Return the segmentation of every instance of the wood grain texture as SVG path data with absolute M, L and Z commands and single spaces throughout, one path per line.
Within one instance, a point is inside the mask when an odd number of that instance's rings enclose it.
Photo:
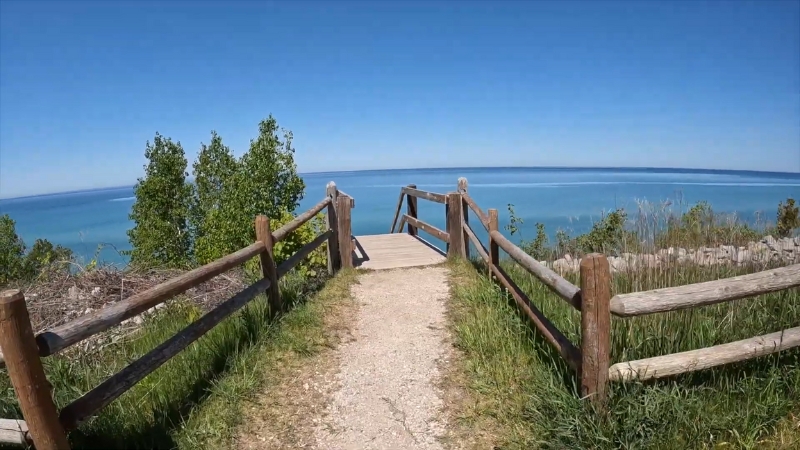
M 311 253 L 326 241 L 333 234 L 333 230 L 326 230 L 326 231 L 317 236 L 315 239 L 306 244 L 293 255 L 279 265 L 276 270 L 276 277 L 278 280 L 295 267 Z
M 461 177 L 458 179 L 457 188 L 458 192 L 462 194 L 461 202 L 462 216 L 463 223 L 462 228 L 464 231 L 463 238 L 464 244 L 464 258 L 469 260 L 471 256 L 471 251 L 469 243 L 470 238 L 467 234 L 465 227 L 469 226 L 469 207 L 463 197 L 468 192 L 468 183 L 466 178 Z
M 406 195 L 406 201 L 407 209 L 405 217 L 409 216 L 416 219 L 417 217 L 417 198 L 410 195 Z M 417 229 L 409 224 L 407 224 L 407 233 L 412 236 L 416 236 L 418 234 Z M 415 191 L 417 186 L 413 184 L 408 184 L 408 189 Z M 406 188 L 401 189 L 405 194 Z
M 413 217 L 406 215 L 405 214 L 404 219 L 409 227 L 413 227 L 417 229 L 421 229 L 432 236 L 446 243 L 449 243 L 449 237 L 448 233 L 437 228 L 425 222 L 419 220 Z
M 268 291 L 268 296 L 271 314 L 275 315 L 281 312 L 283 308 L 277 276 L 273 250 L 274 244 L 270 230 L 270 220 L 267 216 L 259 215 L 255 220 L 256 237 L 258 241 L 263 243 L 266 250 L 259 255 L 263 278 L 270 280 L 270 287 Z
M 489 259 L 488 251 L 482 243 L 477 237 L 472 230 L 469 225 L 465 223 L 464 228 L 465 233 L 467 236 L 473 243 L 482 259 L 488 263 Z
M 327 197 L 305 212 L 299 215 L 292 220 L 273 232 L 272 235 L 274 243 L 280 242 L 290 234 L 312 218 L 317 214 L 331 202 L 331 197 Z
M 340 259 L 343 268 L 353 268 L 353 253 L 351 221 L 351 211 L 349 197 L 340 195 L 337 199 L 337 203 L 336 207 L 337 211 L 338 229 L 338 240 Z
M 32 329 L 24 296 L 19 290 L 8 290 L 0 293 L 0 346 L 3 350 L 6 359 L 8 375 L 14 388 L 24 418 L 37 449 L 44 450 L 68 450 L 69 446 L 65 432 L 58 420 L 58 413 L 51 395 L 51 386 L 45 375 Z
M 579 370 L 581 359 L 581 354 L 577 347 L 556 327 L 549 320 L 530 300 L 526 295 L 503 269 L 499 266 L 493 265 L 489 267 L 498 283 L 504 287 L 511 295 L 518 306 L 540 332 L 548 343 L 561 355 L 573 370 Z
M 609 380 L 614 381 L 623 381 L 635 379 L 644 380 L 664 377 L 701 370 L 727 364 L 746 360 L 800 346 L 800 326 L 781 331 L 725 344 L 694 350 L 667 355 L 615 364 L 609 368 Z
M 390 231 L 390 233 L 394 233 L 402 207 L 405 194 L 401 191 L 398 200 L 397 206 L 395 212 Z M 398 232 L 402 232 L 402 225 L 398 230 Z
M 251 285 L 218 306 L 161 344 L 62 409 L 60 416 L 61 423 L 64 428 L 70 430 L 76 428 L 81 422 L 109 404 L 144 378 L 232 314 L 269 288 L 270 284 L 269 280 L 263 279 Z
M 408 185 L 410 186 L 402 188 L 402 192 L 409 196 L 415 197 L 442 204 L 446 203 L 446 195 L 444 194 L 430 192 L 416 189 L 416 186 Z
M 422 238 L 402 233 L 359 236 L 355 238 L 355 265 L 359 268 L 375 270 L 382 270 L 406 267 L 413 267 L 440 264 L 446 261 L 446 257 L 444 253 Z
M 345 192 L 346 191 L 339 190 L 339 195 L 345 196 L 349 198 L 350 200 L 350 207 L 351 209 L 355 208 L 355 202 L 354 198 Z
M 476 215 L 481 223 L 488 232 L 489 228 L 489 216 L 483 212 L 481 208 L 477 204 L 468 194 L 463 194 L 463 200 L 468 206 Z
M 26 422 L 23 420 L 9 419 L 0 419 L 0 444 L 9 444 L 23 446 L 32 445 L 33 443 Z
M 499 233 L 498 213 L 496 209 L 489 209 L 488 214 L 489 220 L 488 224 L 489 236 L 489 275 L 491 278 L 493 273 L 492 268 L 494 266 L 499 266 L 500 262 L 499 257 L 499 246 L 495 239 L 493 239 L 491 232 L 493 231 Z
M 581 260 L 580 267 L 581 291 L 582 298 L 581 307 L 581 351 L 582 359 L 580 375 L 581 385 L 581 395 L 588 398 L 598 407 L 604 407 L 607 397 L 608 372 L 610 357 L 610 339 L 611 317 L 609 309 L 609 304 L 611 296 L 611 276 L 609 262 L 604 255 L 595 253 L 587 255 Z
M 790 266 L 739 276 L 706 282 L 653 290 L 616 295 L 611 299 L 611 312 L 617 316 L 626 317 L 691 308 L 750 297 L 800 286 L 800 264 L 795 264 Z
M 339 271 L 341 267 L 341 262 L 338 241 L 338 221 L 336 211 L 336 206 L 338 195 L 338 190 L 334 182 L 332 181 L 326 185 L 326 196 L 332 201 L 327 205 L 326 224 L 326 228 L 332 232 L 328 240 L 327 253 L 327 258 L 328 274 L 333 275 Z
M 461 194 L 457 192 L 447 194 L 447 211 L 446 216 L 448 231 L 447 229 L 448 241 L 448 257 L 466 258 L 465 243 L 465 236 L 463 226 L 463 213 L 462 208 L 463 204 Z
M 580 311 L 581 298 L 580 289 L 547 267 L 541 264 L 512 243 L 497 231 L 490 231 L 490 236 L 507 254 L 529 272 L 541 281 L 556 294 Z
M 49 330 L 40 333 L 36 338 L 40 356 L 49 356 L 89 337 L 119 324 L 126 319 L 133 317 L 174 296 L 179 294 L 237 266 L 258 255 L 265 250 L 264 244 L 259 241 L 238 251 L 198 268 L 160 284 L 140 293 Z

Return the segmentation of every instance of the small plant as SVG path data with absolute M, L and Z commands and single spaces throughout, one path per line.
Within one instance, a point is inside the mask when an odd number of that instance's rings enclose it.
M 795 229 L 800 227 L 800 217 L 798 209 L 793 198 L 787 198 L 786 203 L 780 202 L 778 207 L 777 218 L 776 233 L 781 237 L 790 237 Z
M 524 224 L 523 219 L 517 216 L 514 209 L 514 205 L 509 203 L 507 207 L 509 214 L 509 222 L 504 228 L 510 233 L 511 237 L 520 232 L 520 226 Z

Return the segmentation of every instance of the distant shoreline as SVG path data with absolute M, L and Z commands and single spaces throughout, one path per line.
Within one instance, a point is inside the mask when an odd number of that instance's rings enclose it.
M 368 169 L 312 172 L 301 172 L 300 175 L 351 174 L 371 172 L 375 173 L 396 172 L 408 172 L 461 171 L 467 174 L 473 171 L 481 171 L 490 170 L 541 172 L 549 171 L 578 172 L 657 173 L 706 174 L 746 175 L 800 178 L 800 172 L 788 172 L 745 170 L 681 168 L 633 167 L 580 167 L 558 166 L 475 166 L 473 167 L 440 167 L 381 169 Z M 13 197 L 0 197 L 0 201 L 18 200 L 67 195 L 132 188 L 135 184 L 123 185 L 65 191 Z

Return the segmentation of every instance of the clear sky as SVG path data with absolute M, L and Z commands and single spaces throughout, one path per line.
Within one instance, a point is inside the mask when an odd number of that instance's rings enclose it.
M 800 0 L 727 1 L 511 2 L 325 2 L 71 1 L 1 0 L 0 5 L 0 197 L 131 184 L 143 173 L 145 142 L 157 131 L 182 142 L 190 161 L 214 128 L 239 155 L 256 134 L 258 121 L 270 114 L 294 132 L 298 166 L 302 172 L 386 168 L 469 166 L 633 166 L 800 171 Z

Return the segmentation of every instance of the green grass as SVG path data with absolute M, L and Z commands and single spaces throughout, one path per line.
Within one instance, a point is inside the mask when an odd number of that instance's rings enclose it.
M 800 435 L 792 418 L 800 412 L 800 353 L 797 349 L 728 366 L 650 382 L 614 383 L 610 393 L 608 414 L 595 414 L 578 396 L 575 376 L 561 359 L 521 317 L 505 295 L 484 276 L 475 277 L 475 268 L 468 263 L 452 264 L 453 274 L 460 281 L 453 283 L 454 327 L 456 343 L 465 355 L 465 368 L 476 405 L 462 420 L 477 423 L 490 416 L 498 448 L 646 448 L 669 449 L 704 448 L 790 448 Z M 690 310 L 625 319 L 613 318 L 611 363 L 660 355 L 719 344 L 800 325 L 800 291 L 794 290 Z M 731 276 L 747 270 L 724 266 L 704 268 L 685 264 L 661 269 L 637 272 L 614 277 L 614 294 L 684 284 Z M 580 315 L 526 272 L 511 264 L 505 264 L 508 272 L 533 301 L 574 343 L 579 344 Z
M 263 379 L 263 372 L 280 361 L 278 355 L 290 351 L 297 356 L 318 352 L 324 307 L 318 301 L 328 288 L 322 288 L 322 280 L 309 281 L 291 274 L 281 281 L 282 296 L 293 308 L 278 321 L 270 321 L 266 299 L 260 296 L 147 377 L 70 435 L 72 448 L 81 449 L 144 448 L 218 448 L 229 443 L 240 417 L 242 400 L 258 391 Z M 110 346 L 95 354 L 74 359 L 57 356 L 44 359 L 46 374 L 53 385 L 57 406 L 61 408 L 183 328 L 202 314 L 196 306 L 178 299 L 160 313 L 146 321 L 144 327 L 131 338 Z M 0 416 L 6 418 L 22 418 L 8 378 L 4 376 L 0 380 Z M 334 286 L 349 282 L 352 277 L 345 274 L 328 283 Z

